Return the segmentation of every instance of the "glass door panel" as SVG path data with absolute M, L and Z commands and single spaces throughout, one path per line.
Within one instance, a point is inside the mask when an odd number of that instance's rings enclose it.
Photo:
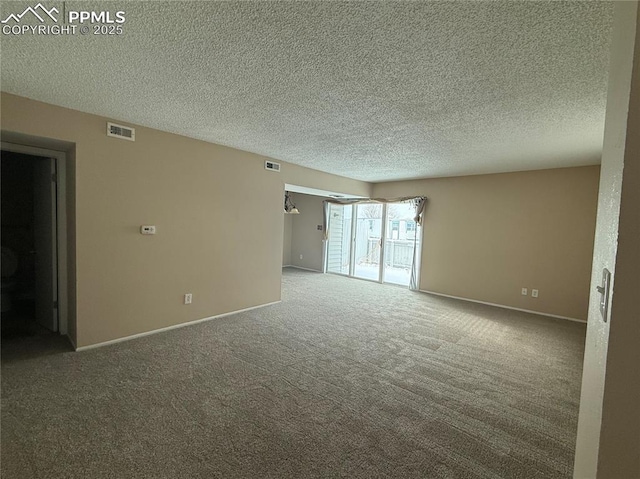
M 350 205 L 329 204 L 328 232 L 327 261 L 327 272 L 349 275 L 350 271 L 352 216 L 353 207 Z
M 379 204 L 358 204 L 356 207 L 356 216 L 355 235 L 353 240 L 354 254 L 354 267 L 353 274 L 355 277 L 380 281 L 380 267 L 382 220 L 383 216 L 383 205 Z
M 411 203 L 393 203 L 387 205 L 387 212 L 384 251 L 384 264 L 383 281 L 385 282 L 408 286 L 410 281 L 411 270 L 414 254 L 414 247 L 417 233 L 417 225 L 414 220 L 415 208 Z

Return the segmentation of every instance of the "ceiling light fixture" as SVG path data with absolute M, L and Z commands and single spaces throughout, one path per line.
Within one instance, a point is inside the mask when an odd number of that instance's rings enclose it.
M 289 191 L 285 191 L 284 208 L 284 213 L 287 214 L 300 214 L 299 210 L 297 209 L 295 205 L 292 201 L 290 197 Z

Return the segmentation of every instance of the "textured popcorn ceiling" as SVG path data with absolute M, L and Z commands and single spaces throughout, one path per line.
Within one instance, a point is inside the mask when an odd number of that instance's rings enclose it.
M 522 170 L 598 163 L 602 144 L 612 4 L 593 2 L 378 2 L 374 3 L 302 2 L 66 2 L 66 9 L 126 10 L 125 36 L 117 37 L 2 36 L 2 89 L 10 93 L 234 147 L 340 175 L 370 181 Z M 25 2 L 2 2 L 2 16 L 23 10 Z

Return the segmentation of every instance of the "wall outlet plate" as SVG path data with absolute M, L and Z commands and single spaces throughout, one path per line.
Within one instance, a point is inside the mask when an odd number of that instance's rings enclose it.
M 538 298 L 539 292 L 537 289 L 532 289 L 531 294 L 532 297 L 534 298 Z
M 523 296 L 527 296 L 528 294 L 528 289 L 526 288 L 522 288 L 521 293 Z
M 193 303 L 192 302 L 192 294 L 190 293 L 188 293 L 184 295 L 184 303 L 185 305 Z

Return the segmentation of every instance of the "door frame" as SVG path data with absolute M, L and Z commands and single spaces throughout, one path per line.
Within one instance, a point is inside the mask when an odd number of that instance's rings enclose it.
M 57 273 L 56 277 L 58 310 L 58 333 L 62 335 L 68 335 L 68 283 L 67 231 L 66 186 L 66 152 L 24 145 L 3 141 L 0 145 L 1 150 L 28 155 L 54 159 L 56 166 L 56 228 L 55 235 L 57 239 Z
M 387 216 L 388 210 L 388 203 L 383 203 L 381 232 L 380 245 L 379 275 L 378 282 L 380 283 L 384 283 L 384 274 L 385 264 L 386 246 L 385 244 L 386 240 L 387 226 L 388 220 Z

